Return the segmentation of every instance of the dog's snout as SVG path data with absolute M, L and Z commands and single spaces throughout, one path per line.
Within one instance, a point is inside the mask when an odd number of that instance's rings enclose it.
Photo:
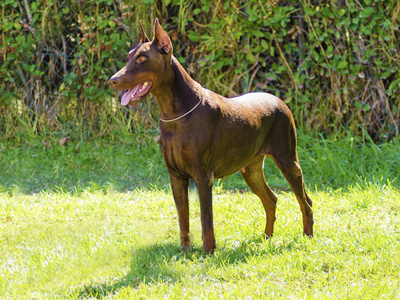
M 109 79 L 109 84 L 113 86 L 114 88 L 118 86 L 119 82 L 119 78 L 115 76 Z

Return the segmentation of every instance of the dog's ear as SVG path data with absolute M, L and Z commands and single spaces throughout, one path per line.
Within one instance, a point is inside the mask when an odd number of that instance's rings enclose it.
M 145 43 L 150 41 L 146 34 L 142 25 L 141 20 L 140 22 L 140 26 L 141 34 L 142 34 L 141 36 L 140 43 Z
M 163 53 L 165 54 L 169 53 L 172 49 L 172 45 L 170 40 L 167 34 L 163 29 L 160 24 L 158 19 L 156 19 L 155 22 L 155 27 L 154 32 L 155 30 L 155 35 L 153 40 L 153 44 Z

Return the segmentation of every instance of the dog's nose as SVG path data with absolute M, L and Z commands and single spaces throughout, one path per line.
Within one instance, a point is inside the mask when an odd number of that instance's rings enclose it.
M 111 79 L 110 77 L 109 84 L 111 84 L 114 88 L 118 86 L 119 80 L 119 78 L 117 77 L 112 77 Z

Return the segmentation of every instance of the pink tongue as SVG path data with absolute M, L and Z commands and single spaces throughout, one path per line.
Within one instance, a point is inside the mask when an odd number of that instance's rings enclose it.
M 133 97 L 131 96 L 135 94 L 136 91 L 134 90 L 137 90 L 138 86 L 134 88 L 129 90 L 125 93 L 124 94 L 122 97 L 121 102 L 122 105 L 126 106 L 130 101 L 134 99 L 134 95 Z
M 132 89 L 130 89 L 123 95 L 121 100 L 121 104 L 125 106 L 131 102 L 132 101 L 136 101 L 140 100 L 140 97 L 146 94 L 150 89 L 152 85 L 151 82 L 145 82 L 138 85 Z

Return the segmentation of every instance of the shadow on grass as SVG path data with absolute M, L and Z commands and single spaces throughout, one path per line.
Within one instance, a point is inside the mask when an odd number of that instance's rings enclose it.
M 86 191 L 101 190 L 105 192 L 112 190 L 119 192 L 131 191 L 138 188 L 149 189 L 164 189 L 169 188 L 169 181 L 167 169 L 158 144 L 153 143 L 152 136 L 138 140 L 134 138 L 127 142 L 92 141 L 60 147 L 45 147 L 41 144 L 29 147 L 18 147 L 10 145 L 0 146 L 0 169 L 3 173 L 0 177 L 0 192 L 31 194 L 42 192 L 63 192 L 75 194 Z M 352 185 L 365 182 L 391 182 L 394 186 L 400 182 L 399 148 L 399 142 L 395 141 L 378 145 L 350 135 L 340 140 L 300 135 L 298 141 L 298 152 L 307 188 L 330 189 L 345 188 Z M 280 171 L 270 159 L 265 160 L 265 170 L 266 180 L 273 189 L 284 190 L 289 190 L 289 186 Z M 240 174 L 236 173 L 228 177 L 227 181 L 216 181 L 214 185 L 229 190 L 237 190 L 248 189 Z
M 276 243 L 267 241 L 263 243 L 264 239 L 262 235 L 253 236 L 239 243 L 234 247 L 218 247 L 216 254 L 214 255 L 205 254 L 201 248 L 194 246 L 189 252 L 182 252 L 180 246 L 175 242 L 167 242 L 163 244 L 156 244 L 145 247 L 140 247 L 132 252 L 131 269 L 127 275 L 115 282 L 96 284 L 89 284 L 73 292 L 81 298 L 102 298 L 111 295 L 117 294 L 125 288 L 139 289 L 141 286 L 151 284 L 173 284 L 189 278 L 192 276 L 198 276 L 199 273 L 206 274 L 207 270 L 213 268 L 223 268 L 230 265 L 234 265 L 247 262 L 248 260 L 256 255 L 278 255 L 285 251 L 293 251 L 298 249 L 299 241 L 295 239 L 276 247 Z
M 150 283 L 173 283 L 178 281 L 181 276 L 177 274 L 174 274 L 172 264 L 179 263 L 184 263 L 187 261 L 204 260 L 209 256 L 200 249 L 192 248 L 190 252 L 185 253 L 181 251 L 181 247 L 176 243 L 172 242 L 168 242 L 164 244 L 156 244 L 145 247 L 140 247 L 132 252 L 131 269 L 129 273 L 118 281 L 108 284 L 91 284 L 84 287 L 78 291 L 79 298 L 102 298 L 106 296 L 118 293 L 118 291 L 127 287 L 137 288 L 142 285 Z
M 126 276 L 115 282 L 108 284 L 91 284 L 83 287 L 78 293 L 79 298 L 102 298 L 109 295 L 115 294 L 120 290 L 126 287 L 138 287 L 143 284 L 151 282 L 162 282 L 164 281 L 173 282 L 178 280 L 171 274 L 166 269 L 166 261 L 175 261 L 186 256 L 181 251 L 180 247 L 175 243 L 170 242 L 162 245 L 158 244 L 145 247 L 140 247 L 132 253 L 131 266 L 131 271 Z

